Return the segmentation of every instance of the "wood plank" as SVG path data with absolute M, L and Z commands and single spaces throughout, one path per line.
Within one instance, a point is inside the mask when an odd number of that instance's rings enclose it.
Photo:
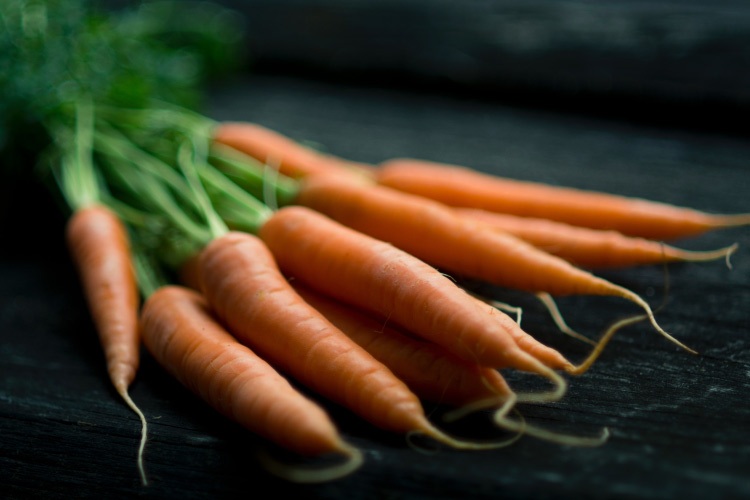
M 3 333 L 0 396 L 0 491 L 4 498 L 136 496 L 159 498 L 208 498 L 245 496 L 262 485 L 277 493 L 320 498 L 554 498 L 566 497 L 649 498 L 743 498 L 750 494 L 747 393 L 750 388 L 750 262 L 748 229 L 727 230 L 683 241 L 684 247 L 709 248 L 740 242 L 731 271 L 721 262 L 669 266 L 668 304 L 657 315 L 662 325 L 701 354 L 692 356 L 664 340 L 645 324 L 620 333 L 590 372 L 571 380 L 570 393 L 560 404 L 522 407 L 524 416 L 534 424 L 582 435 L 595 435 L 605 426 L 613 433 L 609 443 L 599 448 L 573 448 L 525 437 L 508 448 L 487 452 L 462 452 L 442 448 L 430 455 L 412 450 L 404 438 L 376 430 L 344 410 L 322 400 L 351 442 L 365 451 L 366 465 L 355 474 L 338 482 L 309 486 L 289 484 L 269 476 L 257 466 L 252 453 L 262 442 L 218 416 L 171 379 L 147 354 L 132 393 L 150 421 L 151 430 L 144 461 L 152 483 L 141 488 L 135 465 L 140 423 L 109 387 L 94 332 L 62 240 L 62 218 L 52 217 L 32 240 L 5 239 L 0 251 L 0 329 Z M 642 196 L 719 212 L 747 211 L 750 180 L 746 166 L 750 144 L 728 137 L 635 126 L 561 114 L 527 111 L 468 99 L 257 76 L 223 86 L 212 93 L 208 110 L 217 119 L 252 119 L 301 140 L 314 141 L 343 156 L 373 162 L 406 155 L 459 163 L 513 177 Z M 570 325 L 594 337 L 612 320 L 638 311 L 622 301 L 587 298 L 560 299 L 559 305 Z M 587 353 L 585 345 L 561 335 L 536 301 L 495 288 L 491 293 L 524 306 L 524 327 L 577 360 Z M 639 292 L 655 306 L 663 301 L 665 269 L 655 266 L 603 274 Z M 460 435 L 500 438 L 482 414 L 448 428 Z M 40 221 L 31 214 L 2 212 L 3 228 L 18 229 Z M 31 187 L 14 199 L 44 198 L 45 192 Z M 520 387 L 535 381 L 509 372 L 507 378 Z M 437 418 L 442 408 L 429 406 Z

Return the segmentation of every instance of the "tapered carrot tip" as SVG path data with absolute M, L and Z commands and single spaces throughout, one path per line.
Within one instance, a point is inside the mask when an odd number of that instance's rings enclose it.
M 572 375 L 580 375 L 586 372 L 600 356 L 606 346 L 617 332 L 621 329 L 632 324 L 648 319 L 647 313 L 635 316 L 626 318 L 618 321 L 611 325 L 603 335 L 590 354 L 582 363 L 577 366 L 572 366 L 565 371 Z
M 714 223 L 716 228 L 726 228 L 737 227 L 741 226 L 750 225 L 750 213 L 743 214 L 721 215 L 714 216 Z
M 607 442 L 610 435 L 608 428 L 603 428 L 599 436 L 578 436 L 554 431 L 531 425 L 522 420 L 512 420 L 508 416 L 498 412 L 494 417 L 495 424 L 499 427 L 511 431 L 515 431 L 522 435 L 529 435 L 536 438 L 562 445 L 581 447 L 595 447 L 600 446 Z
M 730 259 L 731 255 L 735 253 L 739 247 L 739 243 L 735 243 L 730 246 L 714 250 L 702 251 L 695 251 L 678 249 L 674 249 L 673 252 L 674 257 L 680 260 L 697 262 L 717 260 L 723 258 L 725 259 L 727 267 L 731 269 L 732 267 Z
M 128 385 L 125 383 L 120 383 L 116 382 L 115 386 L 118 393 L 132 411 L 134 411 L 139 418 L 142 426 L 141 435 L 137 458 L 137 465 L 142 484 L 147 487 L 148 481 L 143 460 L 144 452 L 147 439 L 147 422 L 145 416 L 132 399 L 128 391 Z
M 310 466 L 297 466 L 283 463 L 274 458 L 264 450 L 260 450 L 256 453 L 256 457 L 262 466 L 270 473 L 288 481 L 298 483 L 321 483 L 340 479 L 351 474 L 361 467 L 364 462 L 364 457 L 360 450 L 342 440 L 339 444 L 337 452 L 342 457 L 336 463 L 322 467 Z
M 599 446 L 605 443 L 609 436 L 609 431 L 605 427 L 599 436 L 590 437 L 586 436 L 576 436 L 548 430 L 535 426 L 527 424 L 523 419 L 519 420 L 512 420 L 508 415 L 514 408 L 515 403 L 520 402 L 525 402 L 523 397 L 510 398 L 507 403 L 497 409 L 493 415 L 493 420 L 497 426 L 503 429 L 517 433 L 514 440 L 518 439 L 525 434 L 542 439 L 564 445 L 584 447 L 592 447 Z M 516 409 L 516 414 L 520 414 Z
M 518 439 L 520 435 L 511 436 L 510 438 L 492 442 L 479 442 L 460 439 L 449 435 L 436 427 L 425 417 L 423 417 L 418 429 L 408 433 L 407 438 L 410 444 L 417 449 L 423 449 L 425 448 L 416 444 L 415 438 L 422 436 L 432 439 L 436 442 L 443 444 L 456 449 L 467 450 L 488 450 L 502 448 L 510 445 Z

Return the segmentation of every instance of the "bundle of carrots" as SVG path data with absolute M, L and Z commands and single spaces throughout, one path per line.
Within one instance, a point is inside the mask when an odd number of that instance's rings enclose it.
M 106 358 L 109 375 L 118 392 L 140 418 L 143 430 L 138 464 L 145 484 L 146 419 L 127 393 L 137 374 L 141 342 L 164 369 L 222 414 L 275 444 L 306 457 L 341 455 L 344 460 L 323 468 L 289 467 L 261 454 L 261 464 L 291 481 L 327 481 L 349 474 L 363 464 L 363 453 L 345 440 L 324 407 L 295 386 L 302 385 L 322 398 L 337 403 L 378 428 L 408 436 L 417 433 L 458 449 L 486 450 L 506 446 L 522 434 L 583 446 L 601 445 L 608 435 L 589 437 L 561 435 L 510 417 L 517 404 L 554 402 L 566 395 L 567 376 L 584 374 L 619 328 L 646 319 L 659 334 L 689 350 L 659 325 L 649 304 L 634 292 L 595 275 L 592 269 L 687 260 L 728 259 L 737 246 L 706 252 L 685 252 L 660 241 L 750 222 L 750 215 L 718 216 L 642 200 L 497 178 L 463 168 L 405 159 L 370 166 L 317 152 L 273 131 L 252 123 L 220 123 L 153 95 L 138 100 L 115 100 L 82 85 L 41 121 L 51 140 L 46 166 L 70 211 L 67 236 Z M 619 297 L 637 304 L 643 312 L 608 325 L 587 359 L 577 365 L 527 332 L 496 304 L 470 293 L 443 273 L 484 281 L 544 297 L 584 294 Z M 475 410 L 492 410 L 494 423 L 514 436 L 482 443 L 449 435 L 425 415 L 425 400 L 451 406 L 454 418 Z M 551 387 L 547 390 L 519 393 L 508 384 L 502 370 L 518 370 L 541 376 Z M 10 10 L 3 14 L 7 25 L 15 18 Z

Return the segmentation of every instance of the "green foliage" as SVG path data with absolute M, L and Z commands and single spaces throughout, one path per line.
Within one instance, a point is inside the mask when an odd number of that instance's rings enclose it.
M 216 235 L 227 230 L 202 182 L 201 172 L 209 171 L 208 154 L 214 122 L 198 112 L 202 85 L 237 68 L 241 61 L 242 19 L 236 12 L 206 1 L 130 1 L 116 9 L 112 1 L 96 5 L 94 0 L 0 0 L 0 173 L 5 187 L 24 175 L 49 186 L 64 210 L 76 210 L 95 203 L 110 206 L 128 226 L 143 288 L 147 293 L 164 280 L 164 272 L 171 271 Z M 257 203 L 253 210 L 236 210 L 246 217 L 264 217 L 268 209 Z
M 234 12 L 206 2 L 172 1 L 131 2 L 129 7 L 107 10 L 103 6 L 81 0 L 15 0 L 0 2 L 0 148 L 4 169 L 12 167 L 19 149 L 35 154 L 50 141 L 48 126 L 51 122 L 73 124 L 76 101 L 84 95 L 98 105 L 144 108 L 159 100 L 192 108 L 200 105 L 200 88 L 207 80 L 224 74 L 238 65 L 242 35 L 242 18 Z

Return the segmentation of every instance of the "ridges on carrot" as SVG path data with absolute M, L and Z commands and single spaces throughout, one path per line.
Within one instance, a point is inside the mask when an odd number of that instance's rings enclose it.
M 610 295 L 625 298 L 645 309 L 651 323 L 660 334 L 690 352 L 696 352 L 680 342 L 658 325 L 649 305 L 635 293 L 595 276 L 512 235 L 493 231 L 481 221 L 464 220 L 441 203 L 373 184 L 365 177 L 311 175 L 296 183 L 282 176 L 277 187 L 284 204 L 299 204 L 310 207 L 346 225 L 381 240 L 390 242 L 432 264 L 465 277 L 479 278 L 497 284 L 536 293 L 546 305 L 550 302 L 544 298 L 552 294 L 581 294 Z M 215 149 L 214 161 L 251 192 L 258 194 L 259 177 L 252 172 L 253 166 L 248 164 L 241 150 L 219 148 Z M 561 322 L 557 322 L 571 335 L 578 336 Z M 543 270 L 535 270 L 535 266 L 541 266 Z M 520 263 L 524 272 L 518 272 Z
M 422 399 L 449 406 L 473 404 L 482 407 L 502 405 L 512 396 L 512 390 L 497 370 L 471 363 L 454 355 L 437 345 L 415 337 L 386 321 L 382 321 L 360 309 L 344 304 L 293 281 L 294 290 L 306 301 L 349 337 L 384 364 Z
M 271 250 L 283 272 L 292 279 L 297 279 L 320 292 L 393 321 L 414 334 L 438 344 L 468 361 L 492 367 L 513 368 L 538 374 L 550 380 L 556 386 L 552 392 L 538 395 L 540 399 L 553 400 L 563 395 L 567 383 L 548 365 L 562 368 L 574 366 L 558 352 L 539 343 L 520 329 L 509 316 L 471 296 L 434 268 L 402 250 L 342 225 L 315 211 L 302 207 L 287 207 L 279 210 L 261 228 L 258 234 Z M 338 280 L 329 280 L 334 274 Z
M 517 422 L 508 420 L 507 426 L 505 419 L 517 402 L 537 402 L 545 400 L 536 394 L 527 395 L 514 393 L 497 370 L 471 363 L 455 356 L 433 343 L 423 341 L 381 321 L 357 308 L 349 307 L 300 284 L 298 280 L 291 280 L 298 294 L 343 332 L 384 364 L 419 397 L 436 403 L 459 407 L 446 413 L 445 421 L 454 421 L 476 411 L 495 408 L 493 420 L 499 427 L 517 433 L 512 437 L 492 446 L 498 447 L 510 444 L 525 434 L 559 443 L 572 445 L 591 446 L 603 443 L 607 437 L 592 438 L 567 435 L 525 424 L 519 427 Z M 199 257 L 188 259 L 180 271 L 181 279 L 190 286 L 199 288 Z
M 444 415 L 444 421 L 451 422 L 477 411 L 495 407 L 493 422 L 503 429 L 517 432 L 516 439 L 525 434 L 561 444 L 576 446 L 599 446 L 608 439 L 608 430 L 604 429 L 600 436 L 592 437 L 569 435 L 510 419 L 509 415 L 518 402 L 533 402 L 537 400 L 536 395 L 517 394 L 513 392 L 497 370 L 469 363 L 453 356 L 437 345 L 415 339 L 395 329 L 356 309 L 348 308 L 339 303 L 303 287 L 295 286 L 299 294 L 351 338 L 384 363 L 420 397 L 439 403 L 458 406 Z M 604 337 L 609 340 L 611 334 Z
M 103 202 L 103 194 L 94 160 L 94 134 L 96 123 L 94 104 L 90 98 L 84 95 L 75 102 L 75 128 L 71 131 L 64 127 L 53 127 L 52 133 L 60 149 L 59 161 L 52 170 L 61 193 L 72 211 L 65 228 L 67 245 L 82 284 L 85 298 L 105 356 L 107 371 L 111 382 L 119 395 L 141 421 L 141 436 L 137 454 L 137 467 L 143 485 L 148 484 L 143 459 L 147 436 L 147 424 L 145 416 L 131 398 L 128 389 L 135 378 L 139 366 L 140 340 L 137 324 L 137 318 L 140 301 L 138 284 L 133 266 L 130 240 L 127 228 L 118 215 Z
M 342 159 L 333 155 L 323 153 L 307 147 L 292 139 L 259 124 L 247 122 L 223 122 L 216 126 L 213 133 L 213 141 L 243 152 L 261 163 L 275 166 L 284 175 L 294 178 L 323 174 L 346 175 L 358 174 L 367 176 L 373 167 L 366 164 Z
M 465 208 L 454 208 L 460 215 L 484 222 L 500 231 L 508 232 L 551 254 L 561 257 L 575 265 L 587 268 L 608 268 L 676 262 L 703 262 L 725 258 L 728 267 L 732 267 L 729 258 L 739 248 L 736 243 L 727 247 L 713 250 L 700 251 L 678 248 L 659 241 L 627 236 L 614 230 L 605 230 L 593 229 L 545 219 L 518 216 L 479 209 Z
M 496 231 L 482 222 L 463 218 L 441 203 L 410 194 L 364 182 L 327 176 L 323 177 L 311 177 L 300 183 L 295 202 L 320 212 L 344 225 L 383 241 L 387 241 L 422 260 L 459 276 L 481 279 L 500 286 L 537 293 L 546 292 L 555 295 L 595 295 L 619 297 L 633 302 L 645 311 L 653 327 L 663 336 L 691 353 L 696 353 L 668 333 L 658 324 L 649 304 L 634 292 L 594 275 L 509 234 Z
M 338 176 L 352 172 L 351 165 L 363 177 L 373 178 L 380 184 L 436 200 L 451 206 L 473 208 L 503 213 L 560 221 L 573 225 L 598 229 L 612 229 L 627 235 L 659 240 L 668 240 L 702 233 L 710 230 L 750 224 L 750 214 L 720 215 L 644 199 L 499 177 L 461 166 L 411 158 L 396 158 L 373 165 L 352 162 L 337 156 L 317 152 L 273 130 L 249 122 L 228 122 L 217 124 L 213 139 L 215 144 L 223 144 L 254 158 L 261 163 L 278 164 L 283 174 L 296 178 L 322 174 Z
M 578 226 L 616 230 L 624 234 L 659 240 L 668 240 L 700 234 L 711 230 L 750 224 L 750 214 L 720 215 L 643 199 L 527 181 L 504 178 L 460 166 L 409 158 L 397 158 L 380 163 L 375 171 L 378 184 L 438 201 L 451 206 L 474 208 L 497 212 L 554 220 Z
M 250 193 L 256 195 L 264 191 L 264 180 L 258 173 L 257 167 L 248 164 L 244 154 L 231 148 L 228 152 L 226 147 L 213 147 L 212 160 L 220 170 L 243 187 L 242 194 Z M 559 353 L 537 342 L 517 326 L 511 327 L 507 324 L 511 319 L 502 314 L 496 315 L 504 325 L 505 334 L 510 334 L 524 349 L 528 349 L 530 354 L 540 357 L 551 368 L 563 368 L 573 366 Z M 237 211 L 246 211 L 244 203 L 237 207 L 224 207 L 220 209 L 233 228 L 260 234 L 263 239 L 262 224 L 255 221 L 243 221 L 241 217 L 236 217 Z M 297 182 L 285 176 L 279 176 L 276 188 L 278 200 L 284 200 L 282 205 L 293 205 L 299 190 Z M 370 237 L 362 239 L 362 232 L 350 232 L 351 239 L 356 241 L 358 251 L 368 254 L 384 244 Z M 413 264 L 420 268 L 430 267 L 430 276 L 440 274 L 435 269 L 412 256 L 408 256 L 406 267 Z M 345 227 L 340 224 L 333 224 L 328 228 L 335 234 Z M 222 185 L 221 194 L 238 187 L 235 183 L 226 186 Z M 385 288 L 400 286 L 397 278 L 395 282 L 378 285 Z M 493 315 L 499 312 L 492 308 L 487 308 L 481 313 Z M 404 252 L 402 251 L 394 256 L 396 262 L 402 259 Z M 463 296 L 460 300 L 474 304 Z M 441 280 L 448 281 L 447 276 L 441 275 Z M 389 263 L 383 262 L 383 267 Z M 429 339 L 430 334 L 425 332 Z
M 146 300 L 140 320 L 145 345 L 159 363 L 173 376 L 217 411 L 258 435 L 286 449 L 307 457 L 321 457 L 330 453 L 344 457 L 344 462 L 325 467 L 300 468 L 280 463 L 264 453 L 259 455 L 262 464 L 271 472 L 290 481 L 306 483 L 328 481 L 343 477 L 358 469 L 364 461 L 362 453 L 343 439 L 334 423 L 322 407 L 302 394 L 271 366 L 247 347 L 241 344 L 215 319 L 204 298 L 195 291 L 177 286 L 171 285 L 159 288 Z
M 131 257 L 129 240 L 126 229 L 117 216 L 104 206 L 96 204 L 76 210 L 68 221 L 66 228 L 66 237 L 70 251 L 82 282 L 85 295 L 106 359 L 107 370 L 111 381 L 118 393 L 140 419 L 142 428 L 137 463 L 143 485 L 148 484 L 143 463 L 143 457 L 147 433 L 147 423 L 144 415 L 129 395 L 129 387 L 135 378 L 139 363 L 140 336 L 138 330 L 138 311 L 140 299 Z
M 323 175 L 311 175 L 299 181 L 280 176 L 277 188 L 285 205 L 303 205 L 322 213 L 342 224 L 380 240 L 389 242 L 424 261 L 457 275 L 479 279 L 503 286 L 534 293 L 562 295 L 584 294 L 620 297 L 633 302 L 645 310 L 653 327 L 664 337 L 690 352 L 695 351 L 681 343 L 659 325 L 648 303 L 635 293 L 572 265 L 563 259 L 549 254 L 510 234 L 495 231 L 482 222 L 463 218 L 442 203 L 374 184 L 363 177 Z M 243 154 L 235 149 L 231 154 L 216 149 L 213 158 L 218 167 L 225 171 L 251 193 L 258 195 L 261 185 L 260 178 L 253 171 L 255 167 L 242 159 Z M 531 348 L 539 349 L 540 345 L 515 329 L 518 344 L 525 350 Z M 566 360 L 550 365 L 567 370 L 573 367 Z
M 432 267 L 404 252 L 333 221 L 312 211 L 289 207 L 278 210 L 270 217 L 248 217 L 248 206 L 258 200 L 252 196 L 264 192 L 264 180 L 256 165 L 247 165 L 245 154 L 230 148 L 228 153 L 226 147 L 214 148 L 211 156 L 212 164 L 218 169 L 215 174 L 205 177 L 213 183 L 211 191 L 218 194 L 221 203 L 217 203 L 217 209 L 232 228 L 257 234 L 269 245 L 274 233 L 293 235 L 294 242 L 284 241 L 272 250 L 278 258 L 281 251 L 298 261 L 302 271 L 309 267 L 307 263 L 311 256 L 318 254 L 326 245 L 326 238 L 342 239 L 361 258 L 352 260 L 337 249 L 326 250 L 326 256 L 337 256 L 332 260 L 320 262 L 315 267 L 323 266 L 324 271 L 343 262 L 359 266 L 365 276 L 346 276 L 361 296 L 363 279 L 370 280 L 376 276 L 376 286 L 391 294 L 399 294 L 403 276 L 393 275 L 391 280 L 377 269 L 381 266 L 385 269 L 401 266 L 406 274 L 417 271 L 413 278 L 421 281 L 426 276 L 440 280 L 454 290 L 448 294 L 463 303 L 461 307 L 476 308 L 476 301 L 469 297 L 445 276 Z M 517 326 L 504 314 L 488 305 L 479 315 L 492 317 L 489 329 L 497 331 L 480 333 L 484 327 L 471 326 L 472 334 L 506 337 L 505 341 L 516 341 L 533 356 L 541 356 L 546 364 L 553 368 L 563 368 L 573 366 L 560 353 L 537 342 Z M 298 191 L 296 181 L 280 175 L 274 188 L 285 205 L 291 204 Z M 286 223 L 272 221 L 281 219 L 289 221 L 297 218 L 293 226 L 311 224 L 315 231 L 324 231 L 319 239 L 295 230 L 269 231 L 268 226 L 282 228 Z M 542 367 L 557 389 L 542 397 L 561 397 L 565 384 L 555 372 Z M 423 290 L 415 291 L 410 300 L 429 300 L 431 285 L 424 282 Z M 359 306 L 389 316 L 378 309 L 382 305 L 368 304 L 367 297 L 360 297 Z M 401 318 L 407 328 L 412 329 L 411 321 L 422 321 L 419 314 L 413 314 L 408 318 Z M 429 319 L 424 322 L 421 335 L 431 338 Z M 288 250 L 288 246 L 308 247 L 311 243 L 316 247 L 299 252 Z M 476 361 L 476 355 L 463 352 L 459 356 L 469 356 L 468 361 Z M 373 269 L 364 260 L 379 260 Z M 325 274 L 313 269 L 323 281 L 329 280 Z M 341 278 L 340 268 L 333 271 Z M 501 324 L 495 325 L 495 315 Z M 230 178 L 240 184 L 241 190 Z M 494 342 L 504 343 L 495 337 Z M 350 303 L 346 296 L 343 301 Z M 421 296 L 419 291 L 428 294 Z
M 275 257 L 262 240 L 248 233 L 230 232 L 213 240 L 201 253 L 198 268 L 201 289 L 212 309 L 233 335 L 250 347 L 280 371 L 288 374 L 317 393 L 347 408 L 374 425 L 385 430 L 407 434 L 419 433 L 446 445 L 462 449 L 486 449 L 504 446 L 508 443 L 477 443 L 456 439 L 442 432 L 429 421 L 417 396 L 385 366 L 334 326 L 299 296 L 288 283 L 277 267 Z M 318 236 L 314 231 L 307 236 L 314 241 Z M 267 228 L 274 215 L 262 228 Z M 308 268 L 316 264 L 308 262 Z

